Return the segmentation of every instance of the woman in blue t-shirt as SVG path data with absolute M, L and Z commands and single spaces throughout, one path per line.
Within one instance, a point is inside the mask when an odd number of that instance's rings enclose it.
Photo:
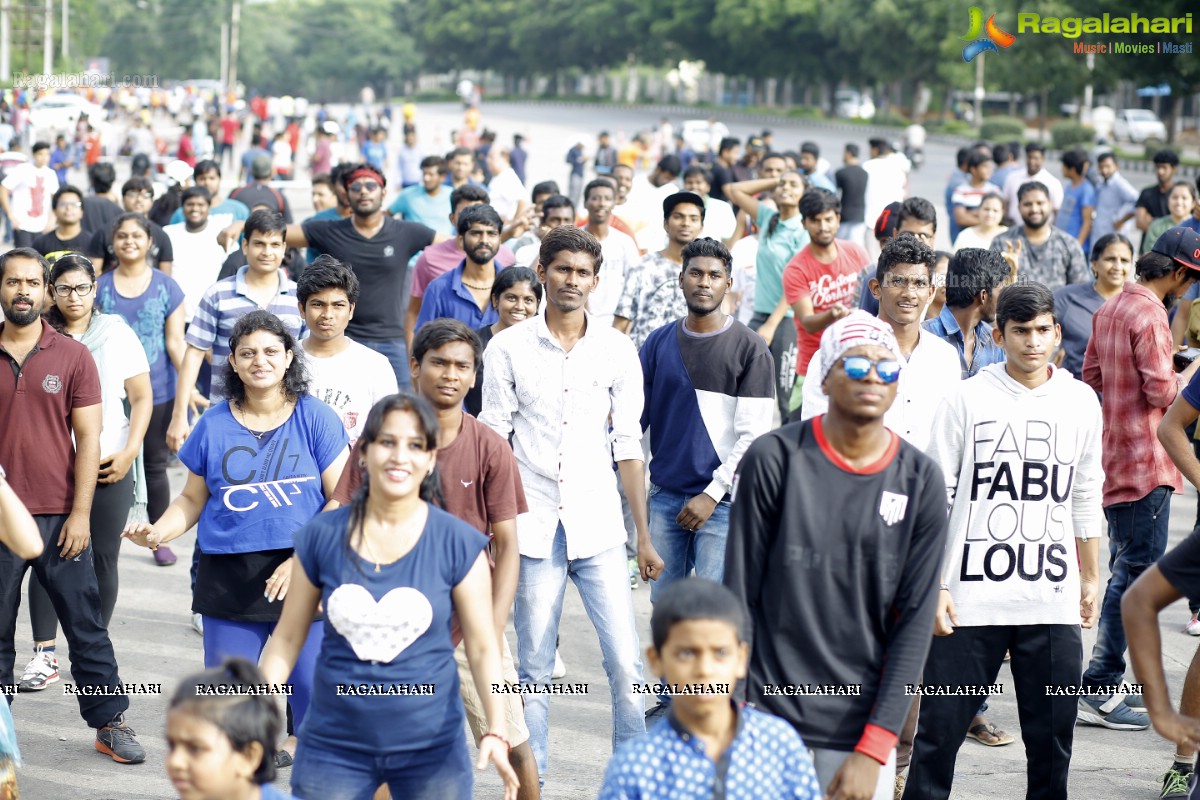
M 291 579 L 295 531 L 319 513 L 336 486 L 348 454 L 348 438 L 340 419 L 328 406 L 308 394 L 308 381 L 300 348 L 279 318 L 261 309 L 243 316 L 234 327 L 223 381 L 228 399 L 212 406 L 199 420 L 178 456 L 188 471 L 183 492 L 154 524 L 129 524 L 124 535 L 142 546 L 156 548 L 180 536 L 197 523 L 197 542 L 201 550 L 193 597 L 193 611 L 203 616 L 205 666 L 211 668 L 234 656 L 256 661 L 276 626 Z M 311 697 L 313 671 L 323 629 L 311 613 L 305 626 L 307 638 L 290 677 L 295 690 L 289 700 L 296 729 L 304 719 Z M 292 762 L 286 747 L 275 759 L 282 767 Z
M 428 404 L 418 397 L 398 393 L 378 402 L 368 416 L 359 443 L 364 480 L 349 506 L 320 515 L 295 534 L 297 560 L 282 618 L 260 661 L 268 682 L 285 679 L 302 650 L 310 621 L 319 604 L 325 611 L 325 634 L 316 669 L 311 710 L 301 730 L 291 790 L 298 798 L 328 800 L 371 798 L 379 785 L 387 784 L 394 799 L 470 800 L 473 778 L 463 730 L 464 717 L 451 638 L 451 615 L 457 612 L 472 673 L 485 706 L 489 731 L 480 742 L 479 768 L 492 761 L 504 780 L 506 800 L 515 800 L 519 780 L 509 765 L 505 714 L 500 699 L 489 687 L 502 684 L 498 642 L 492 625 L 491 580 L 484 535 L 429 503 L 438 485 L 436 469 L 437 420 Z
M 170 488 L 167 470 L 170 453 L 165 439 L 175 395 L 176 373 L 184 355 L 184 293 L 172 277 L 151 266 L 147 259 L 152 242 L 150 223 L 141 214 L 125 213 L 113 222 L 112 240 L 117 266 L 101 275 L 96 284 L 96 304 L 102 312 L 121 316 L 137 335 L 143 346 L 150 368 L 153 408 L 148 428 L 143 441 L 143 461 L 147 490 L 147 510 L 152 520 L 164 514 L 170 500 Z M 165 566 L 175 563 L 175 557 L 169 547 L 161 547 L 154 552 L 156 563 Z

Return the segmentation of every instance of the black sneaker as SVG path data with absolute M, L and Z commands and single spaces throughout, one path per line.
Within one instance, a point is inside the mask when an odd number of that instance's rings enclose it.
M 95 745 L 96 750 L 111 757 L 116 762 L 126 764 L 142 763 L 146 757 L 146 752 L 136 739 L 135 732 L 125 722 L 122 714 L 118 714 L 109 723 L 97 730 Z
M 1193 776 L 1193 771 L 1189 768 L 1183 770 L 1179 764 L 1173 764 L 1164 776 L 1162 789 L 1160 793 L 1160 800 L 1183 800 L 1189 796 L 1189 784 Z

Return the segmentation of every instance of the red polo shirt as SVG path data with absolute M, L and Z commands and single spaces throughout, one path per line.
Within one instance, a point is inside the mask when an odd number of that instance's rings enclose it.
M 74 467 L 75 453 L 70 415 L 73 409 L 101 404 L 101 391 L 98 372 L 94 359 L 84 345 L 56 331 L 43 320 L 41 339 L 21 366 L 0 344 L 0 464 L 8 471 L 8 482 L 32 514 L 67 514 L 71 512 L 74 495 Z

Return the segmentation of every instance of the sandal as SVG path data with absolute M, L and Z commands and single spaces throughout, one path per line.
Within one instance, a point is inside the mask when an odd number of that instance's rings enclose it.
M 1013 736 L 999 729 L 993 724 L 985 720 L 980 723 L 972 726 L 967 733 L 967 737 L 973 739 L 986 746 L 995 747 L 1011 744 L 1014 740 Z
M 285 750 L 278 750 L 274 757 L 274 764 L 277 769 L 287 768 L 293 765 L 293 757 Z

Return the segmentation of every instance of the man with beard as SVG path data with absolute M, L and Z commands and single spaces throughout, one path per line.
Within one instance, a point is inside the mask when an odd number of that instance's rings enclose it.
M 123 692 L 111 640 L 102 619 L 99 590 L 90 545 L 90 513 L 100 465 L 101 389 L 96 365 L 86 346 L 56 331 L 40 317 L 47 300 L 50 266 L 35 250 L 19 247 L 0 256 L 0 302 L 5 320 L 0 330 L 0 358 L 9 367 L 0 381 L 0 464 L 16 468 L 9 484 L 35 519 L 44 544 L 42 554 L 28 561 L 0 545 L 0 685 L 12 686 L 15 651 L 14 637 L 24 574 L 31 566 L 51 598 L 69 646 L 80 714 L 96 731 L 95 749 L 121 763 L 141 763 L 146 753 L 122 718 L 130 703 Z
M 993 239 L 990 249 L 1002 254 L 1011 264 L 1015 261 L 1020 282 L 1040 282 L 1052 291 L 1069 284 L 1092 281 L 1093 276 L 1084 253 L 1078 241 L 1068 233 L 1051 225 L 1051 194 L 1046 185 L 1038 181 L 1022 184 L 1017 193 L 1022 225 L 1015 225 Z
M 611 222 L 617 194 L 611 178 L 598 178 L 588 183 L 584 191 L 584 200 L 588 215 L 586 229 L 600 244 L 603 256 L 604 276 L 590 294 L 588 301 L 588 312 L 596 317 L 601 325 L 612 326 L 615 312 L 620 299 L 626 275 L 640 259 L 638 248 L 632 237 L 617 229 Z
M 1055 211 L 1062 205 L 1063 193 L 1062 182 L 1045 168 L 1045 146 L 1037 142 L 1031 142 L 1025 146 L 1026 160 L 1026 167 L 1024 171 L 1017 169 L 1010 173 L 1002 186 L 1005 200 L 1007 204 L 1007 218 L 1014 222 L 1021 217 L 1019 189 L 1026 184 L 1033 182 L 1040 183 L 1047 191 L 1047 196 Z
M 975 248 L 963 248 L 954 254 L 949 261 L 946 278 L 946 301 L 937 317 L 923 323 L 924 329 L 937 335 L 955 347 L 958 352 L 962 379 L 970 378 L 987 366 L 1004 360 L 1004 348 L 993 340 L 992 328 L 995 318 L 996 303 L 1001 289 L 1010 276 L 1009 267 L 1002 257 L 992 251 Z
M 475 205 L 463 210 L 457 217 L 458 240 L 465 256 L 457 267 L 433 280 L 425 289 L 416 323 L 416 331 L 431 320 L 446 317 L 462 321 L 473 330 L 496 323 L 499 314 L 491 302 L 491 291 L 497 271 L 496 258 L 503 222 L 491 205 Z
M 1135 265 L 1137 282 L 1126 283 L 1120 294 L 1103 305 L 1093 317 L 1093 333 L 1085 353 L 1083 380 L 1103 396 L 1102 462 L 1105 474 L 1102 503 L 1109 526 L 1112 557 L 1092 659 L 1082 677 L 1083 689 L 1093 694 L 1079 697 L 1077 721 L 1118 730 L 1140 730 L 1150 726 L 1142 694 L 1126 694 L 1103 687 L 1119 687 L 1124 678 L 1126 641 L 1121 614 L 1121 601 L 1126 589 L 1166 551 L 1171 494 L 1182 490 L 1182 476 L 1155 434 L 1166 411 L 1200 365 L 1199 358 L 1181 375 L 1176 375 L 1172 363 L 1174 345 L 1166 312 L 1200 275 L 1200 234 L 1177 227 L 1165 233 Z
M 311 247 L 351 265 L 360 281 L 361 293 L 355 316 L 348 324 L 347 336 L 388 357 L 401 389 L 408 386 L 407 350 L 404 337 L 404 285 L 409 262 L 414 254 L 445 237 L 418 223 L 397 220 L 384 212 L 383 201 L 386 178 L 368 164 L 359 164 L 343 175 L 343 183 L 353 212 L 351 217 L 340 220 L 310 220 L 287 227 L 286 244 L 291 247 Z M 240 232 L 235 224 L 231 234 Z
M 705 217 L 705 209 L 702 198 L 690 192 L 677 192 L 667 197 L 661 205 L 664 216 L 663 227 L 669 239 L 665 249 L 648 254 L 626 274 L 622 293 L 615 312 L 614 327 L 629 334 L 638 350 L 652 332 L 686 313 L 686 303 L 679 280 L 684 248 L 695 239 L 702 229 Z

